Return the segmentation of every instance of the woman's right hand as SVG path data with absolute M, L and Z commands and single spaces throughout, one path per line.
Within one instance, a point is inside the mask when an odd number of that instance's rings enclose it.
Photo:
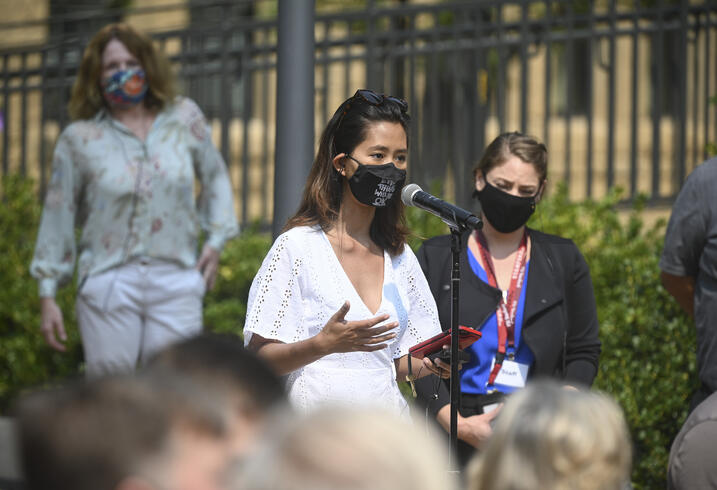
M 398 326 L 398 322 L 390 322 L 384 325 L 376 326 L 390 317 L 386 314 L 377 316 L 369 319 L 357 321 L 346 321 L 345 316 L 351 307 L 347 300 L 336 313 L 331 317 L 317 336 L 323 351 L 327 354 L 333 353 L 361 351 L 368 352 L 377 351 L 386 347 L 386 342 L 396 337 L 396 332 L 386 333 Z
M 458 423 L 458 438 L 478 449 L 485 441 L 489 439 L 493 432 L 492 423 L 493 419 L 498 415 L 503 405 L 501 404 L 490 412 L 478 415 L 474 415 L 463 418 L 459 418 Z
M 62 312 L 52 297 L 41 297 L 41 325 L 40 330 L 47 344 L 54 349 L 62 352 L 66 351 L 66 346 L 61 342 L 65 342 L 67 338 L 63 322 Z
M 464 417 L 457 413 L 457 435 L 459 439 L 476 448 L 480 448 L 493 434 L 492 422 L 502 409 L 503 405 L 502 403 L 493 410 L 487 413 Z M 450 431 L 450 405 L 446 403 L 437 413 L 436 417 L 439 424 L 448 432 Z

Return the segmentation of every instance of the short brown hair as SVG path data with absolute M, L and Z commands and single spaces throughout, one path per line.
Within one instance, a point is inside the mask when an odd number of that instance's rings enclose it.
M 127 476 L 142 476 L 143 471 L 150 471 L 168 456 L 170 437 L 178 431 L 188 431 L 222 441 L 227 435 L 226 415 L 210 394 L 194 384 L 178 377 L 164 373 L 142 376 L 114 376 L 85 382 L 80 381 L 58 388 L 32 393 L 24 397 L 15 409 L 18 425 L 21 456 L 27 490 L 92 490 L 112 488 Z
M 281 380 L 264 360 L 245 348 L 240 337 L 236 335 L 206 332 L 172 345 L 158 353 L 149 363 L 148 369 L 153 372 L 167 372 L 177 374 L 198 384 L 205 389 L 218 392 L 224 396 L 234 396 L 240 403 L 241 410 L 251 416 L 265 416 L 272 408 L 283 405 L 286 401 L 285 389 Z
M 499 166 L 507 161 L 510 156 L 513 155 L 534 166 L 538 174 L 541 183 L 547 178 L 547 150 L 544 144 L 539 142 L 536 138 L 518 132 L 502 133 L 492 141 L 485 150 L 481 159 L 473 169 L 474 180 L 479 172 L 486 174 L 495 167 Z
M 68 105 L 68 110 L 73 120 L 92 118 L 101 108 L 106 106 L 100 85 L 102 69 L 102 55 L 107 44 L 113 39 L 119 40 L 138 60 L 145 72 L 149 87 L 143 103 L 147 108 L 159 111 L 176 96 L 174 81 L 169 61 L 156 47 L 149 37 L 125 23 L 114 23 L 106 26 L 96 33 L 85 49 L 75 82 L 73 86 L 71 98 Z

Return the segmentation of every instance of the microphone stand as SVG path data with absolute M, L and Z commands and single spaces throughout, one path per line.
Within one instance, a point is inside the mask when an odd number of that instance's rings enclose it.
M 450 327 L 451 337 L 450 356 L 451 364 L 450 387 L 450 425 L 448 459 L 449 471 L 458 473 L 457 442 L 457 418 L 460 401 L 460 380 L 458 375 L 459 365 L 459 327 L 458 323 L 459 305 L 460 267 L 461 237 L 463 228 L 449 223 L 451 234 L 452 269 L 451 274 L 451 323 Z
M 460 380 L 458 375 L 459 365 L 459 327 L 458 323 L 459 307 L 460 265 L 461 239 L 462 232 L 470 228 L 480 229 L 483 225 L 482 220 L 469 212 L 446 203 L 422 191 L 417 184 L 409 184 L 403 188 L 401 199 L 406 206 L 415 206 L 425 210 L 439 217 L 451 229 L 451 245 L 452 259 L 451 282 L 451 318 L 450 333 L 451 337 L 450 356 L 450 421 L 448 459 L 448 473 L 458 473 L 457 454 L 457 423 L 458 409 L 460 402 Z M 421 191 L 420 201 L 416 202 L 413 198 Z

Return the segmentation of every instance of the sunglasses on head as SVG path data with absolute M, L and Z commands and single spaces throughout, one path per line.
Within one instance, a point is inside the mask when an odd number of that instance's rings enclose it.
M 407 113 L 408 105 L 406 101 L 400 98 L 390 95 L 378 94 L 372 90 L 364 89 L 359 89 L 352 97 L 345 101 L 342 113 L 336 128 L 339 127 L 345 115 L 350 111 L 352 104 L 355 100 L 362 100 L 372 105 L 377 106 L 381 105 L 386 100 L 394 103 L 398 105 L 402 113 Z
M 385 99 L 397 104 L 402 112 L 406 112 L 408 108 L 408 105 L 406 101 L 397 97 L 389 95 L 379 94 L 367 89 L 359 89 L 349 101 L 360 98 L 372 105 L 381 105 Z

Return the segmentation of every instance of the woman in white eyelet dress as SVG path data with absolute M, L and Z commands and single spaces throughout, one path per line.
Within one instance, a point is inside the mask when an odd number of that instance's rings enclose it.
M 440 332 L 436 306 L 416 257 L 406 243 L 407 231 L 403 225 L 403 206 L 398 197 L 405 178 L 408 151 L 407 132 L 409 121 L 406 103 L 400 99 L 360 89 L 339 107 L 322 134 L 319 149 L 309 176 L 297 214 L 291 218 L 267 255 L 251 286 L 244 335 L 246 345 L 268 361 L 279 374 L 287 375 L 287 387 L 292 405 L 304 411 L 329 404 L 343 404 L 379 407 L 403 415 L 407 414 L 407 404 L 398 388 L 397 380 L 404 380 L 409 373 L 408 352 L 410 347 Z M 438 361 L 413 359 L 412 374 L 418 376 L 434 373 L 444 377 L 449 375 L 448 366 Z

